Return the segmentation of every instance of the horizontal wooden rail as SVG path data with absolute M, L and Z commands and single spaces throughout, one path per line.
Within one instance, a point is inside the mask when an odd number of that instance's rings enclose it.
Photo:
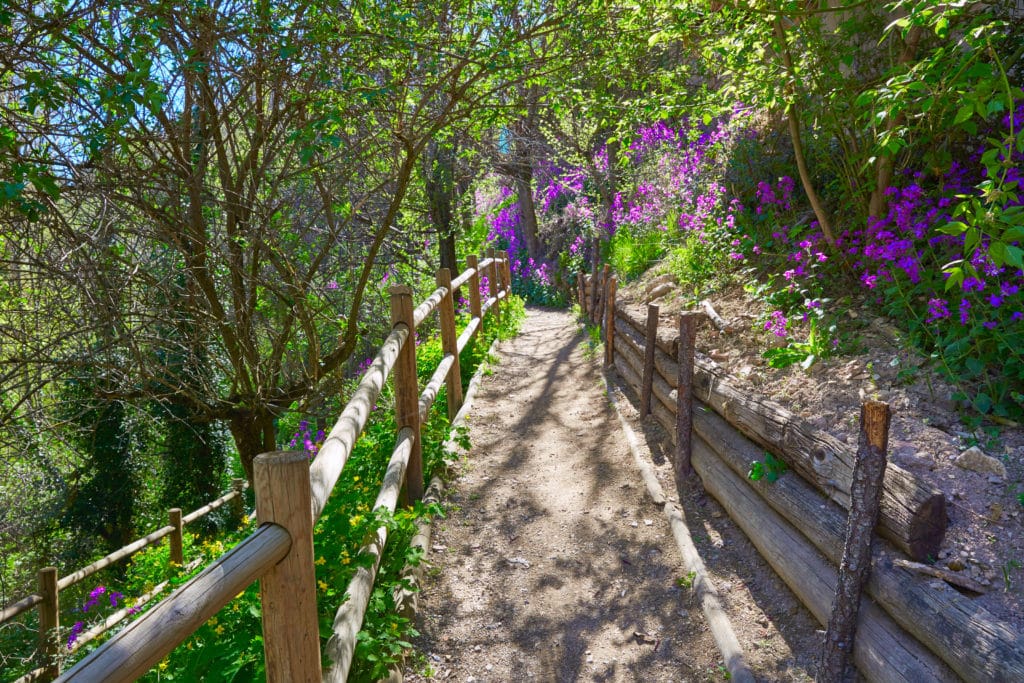
M 189 524 L 197 520 L 241 495 L 240 491 L 232 491 L 196 510 L 184 516 L 182 520 L 184 524 Z
M 421 421 L 425 421 L 439 391 L 454 363 L 455 357 L 449 353 L 442 359 L 422 393 L 419 399 L 419 412 Z
M 385 341 L 371 365 L 365 372 L 359 384 L 335 425 L 325 440 L 311 466 L 310 472 L 312 500 L 312 514 L 314 521 L 319 518 L 352 450 L 357 439 L 364 429 L 372 408 L 380 394 L 389 374 L 393 368 L 402 346 L 411 335 L 408 327 L 402 326 L 394 329 Z
M 458 338 L 457 343 L 458 352 L 461 353 L 466 347 L 470 341 L 480 328 L 481 322 L 481 318 L 472 318 Z
M 291 539 L 287 531 L 277 525 L 269 524 L 261 527 L 192 579 L 175 591 L 173 600 L 164 600 L 109 640 L 103 647 L 89 654 L 57 680 L 64 682 L 128 683 L 140 677 L 167 655 L 186 637 L 197 629 L 260 576 L 286 556 L 291 545 Z
M 39 605 L 43 600 L 42 596 L 37 594 L 33 594 L 7 606 L 0 611 L 0 623 L 5 622 L 10 619 Z
M 455 290 L 459 289 L 462 285 L 469 281 L 472 276 L 478 272 L 478 270 L 474 268 L 467 268 L 462 274 L 452 280 L 452 289 Z
M 347 588 L 348 599 L 338 608 L 332 628 L 332 634 L 327 645 L 327 652 L 333 664 L 324 675 L 324 683 L 343 683 L 347 678 L 351 665 L 358 632 L 361 628 L 388 536 L 387 527 L 381 526 L 375 532 L 368 543 L 361 548 L 359 555 L 371 561 L 358 568 Z M 394 513 L 404 480 L 414 439 L 412 429 L 403 429 L 399 435 L 385 474 L 384 482 L 375 502 L 374 509 L 384 508 Z
M 169 535 L 176 529 L 169 525 L 163 527 L 104 557 L 58 580 L 58 589 L 62 590 L 80 581 L 122 559 L 129 556 Z
M 415 309 L 413 313 L 414 327 L 418 329 L 427 316 L 435 310 L 449 290 L 445 287 L 438 287 L 430 296 Z

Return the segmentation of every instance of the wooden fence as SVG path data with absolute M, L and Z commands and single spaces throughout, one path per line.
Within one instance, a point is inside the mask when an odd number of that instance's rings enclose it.
M 337 610 L 332 635 L 326 647 L 332 666 L 322 672 L 313 553 L 313 526 L 321 514 L 389 374 L 394 370 L 395 408 L 398 432 L 395 446 L 375 506 L 394 510 L 401 497 L 407 504 L 423 496 L 420 426 L 444 383 L 450 417 L 456 414 L 462 402 L 459 354 L 482 327 L 484 314 L 490 309 L 500 321 L 501 303 L 511 288 L 508 254 L 488 250 L 487 258 L 467 257 L 467 269 L 453 280 L 447 268 L 437 271 L 437 289 L 414 309 L 411 288 L 400 285 L 390 288 L 392 329 L 312 463 L 305 452 L 276 452 L 259 455 L 255 460 L 254 483 L 258 529 L 62 675 L 59 681 L 110 683 L 135 680 L 150 669 L 257 578 L 260 582 L 267 681 L 296 682 L 345 681 L 351 664 L 352 655 L 387 538 L 387 528 L 379 528 L 374 539 L 361 550 L 374 558 L 369 567 L 360 567 L 348 587 L 348 599 Z M 418 386 L 414 337 L 416 329 L 433 311 L 438 310 L 444 356 L 422 393 Z M 452 292 L 465 285 L 469 287 L 471 318 L 464 330 L 457 334 Z M 487 299 L 481 301 L 481 277 L 488 280 Z
M 692 466 L 704 488 L 717 499 L 766 560 L 822 624 L 828 622 L 844 545 L 855 454 L 852 449 L 774 402 L 739 388 L 713 361 L 695 353 L 695 313 L 679 314 L 669 335 L 661 333 L 659 306 L 648 304 L 646 319 L 616 300 L 616 282 L 607 267 L 596 278 L 580 273 L 577 295 L 585 314 L 602 326 L 606 365 L 610 365 L 639 396 L 641 416 L 653 415 L 675 442 L 674 464 L 679 488 L 689 485 L 688 471 Z M 897 557 L 902 553 L 919 560 L 937 554 L 947 522 L 944 496 L 891 462 L 886 469 L 878 531 L 892 546 L 877 548 L 866 592 L 873 599 L 862 601 L 852 660 L 869 681 L 1024 681 L 1024 636 L 948 585 L 940 590 L 907 569 L 916 563 Z M 752 462 L 763 460 L 767 451 L 785 461 L 796 476 L 785 475 L 773 482 L 749 480 L 747 473 Z
M 60 592 L 80 582 L 109 566 L 167 538 L 169 546 L 169 561 L 178 566 L 184 565 L 183 542 L 183 527 L 200 519 L 214 510 L 230 502 L 237 506 L 236 517 L 242 517 L 242 491 L 247 485 L 243 479 L 234 479 L 232 491 L 185 516 L 179 507 L 168 510 L 169 524 L 64 577 L 58 577 L 57 567 L 45 567 L 38 572 L 38 592 L 0 609 L 0 625 L 34 608 L 38 609 L 39 628 L 38 651 L 46 664 L 18 679 L 16 683 L 28 681 L 51 681 L 59 675 Z M 68 647 L 71 653 L 112 628 L 165 590 L 170 582 L 165 580 L 143 595 L 137 596 L 132 607 L 125 607 L 107 616 L 105 620 L 80 634 Z

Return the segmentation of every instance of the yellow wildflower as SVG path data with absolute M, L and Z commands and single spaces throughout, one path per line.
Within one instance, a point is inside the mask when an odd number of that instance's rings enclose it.
M 321 557 L 317 558 L 315 562 L 316 565 L 321 566 L 325 564 L 326 562 L 325 558 L 321 556 Z
M 318 580 L 318 585 L 321 591 L 322 591 L 326 592 L 328 588 L 328 584 L 324 581 L 322 580 Z
M 218 625 L 215 630 L 214 628 L 216 634 L 219 635 L 223 635 L 223 634 L 225 630 L 223 625 Z
M 218 621 L 216 617 L 212 617 L 208 620 L 207 624 L 212 627 L 217 625 Z
M 159 665 L 159 669 L 162 671 L 167 669 L 169 666 L 168 660 L 167 662 L 166 658 L 165 660 L 161 661 Z
M 354 527 L 359 525 L 363 520 L 363 515 L 356 515 L 351 517 L 350 517 L 349 521 L 350 525 Z

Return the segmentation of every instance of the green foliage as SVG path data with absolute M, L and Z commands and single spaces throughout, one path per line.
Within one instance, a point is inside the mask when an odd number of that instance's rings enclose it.
M 681 287 L 684 293 L 691 294 L 696 300 L 720 282 L 723 275 L 730 267 L 727 257 L 728 250 L 722 244 L 723 240 L 710 239 L 706 236 L 700 237 L 693 234 L 688 234 L 683 237 L 681 244 L 670 249 L 667 259 L 667 267 Z
M 750 466 L 747 476 L 752 481 L 757 481 L 764 480 L 770 483 L 773 483 L 788 470 L 784 461 L 778 459 L 770 453 L 766 452 L 763 461 L 753 461 Z
M 607 245 L 607 261 L 621 278 L 626 281 L 634 279 L 647 270 L 651 265 L 664 256 L 665 250 L 661 230 L 644 230 L 622 226 L 616 232 Z
M 784 347 L 769 349 L 763 353 L 763 357 L 767 359 L 770 367 L 777 368 L 784 368 L 798 362 L 803 370 L 807 370 L 817 361 L 829 355 L 831 348 L 831 334 L 835 332 L 835 325 L 829 327 L 828 334 L 819 334 L 818 329 L 818 317 L 810 317 L 808 337 L 804 343 L 792 339 Z

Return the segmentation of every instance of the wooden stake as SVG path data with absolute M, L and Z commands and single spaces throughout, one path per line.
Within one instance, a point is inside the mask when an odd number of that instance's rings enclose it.
M 678 492 L 682 495 L 685 480 L 691 473 L 691 456 L 693 384 L 693 375 L 696 327 L 694 315 L 680 314 L 679 319 L 678 379 L 676 426 L 675 478 Z
M 655 348 L 656 344 L 660 310 L 658 304 L 648 303 L 645 342 L 645 354 L 641 392 L 641 418 L 645 417 L 651 413 L 651 407 L 652 387 L 655 368 Z
M 180 508 L 173 508 L 169 510 L 169 525 L 175 528 L 168 537 L 169 555 L 170 562 L 179 567 L 184 564 L 183 559 L 183 533 L 182 512 Z
M 452 355 L 454 359 L 453 363 L 446 377 L 446 394 L 449 420 L 453 420 L 463 402 L 462 383 L 458 347 L 458 337 L 456 326 L 454 308 L 454 299 L 451 284 L 451 274 L 449 269 L 443 267 L 437 271 L 436 285 L 447 288 L 448 292 L 439 304 L 439 313 L 443 353 Z
M 503 280 L 503 289 L 509 293 L 511 290 L 511 265 L 509 253 L 507 250 L 502 250 L 500 254 L 503 260 L 502 268 Z
M 279 451 L 258 455 L 254 462 L 254 483 L 257 517 L 261 525 L 270 523 L 284 528 L 292 539 L 288 555 L 260 578 L 264 648 L 267 681 L 272 683 L 297 681 L 319 683 L 321 679 L 321 662 L 313 542 L 313 529 L 308 454 L 300 451 Z
M 595 236 L 593 246 L 593 262 L 592 271 L 590 279 L 591 290 L 590 295 L 590 305 L 588 309 L 588 313 L 592 323 L 596 314 L 598 302 L 598 285 L 600 269 L 599 263 L 600 255 L 600 238 Z
M 615 308 L 615 298 L 617 287 L 617 279 L 613 276 L 609 278 L 606 288 L 605 301 L 606 299 L 604 324 L 605 330 L 605 357 L 604 361 L 606 366 L 610 366 L 613 362 L 614 342 Z
M 586 314 L 585 299 L 585 284 L 584 280 L 585 276 L 582 270 L 577 276 L 578 300 L 581 313 Z
M 403 502 L 408 505 L 422 498 L 424 487 L 419 409 L 419 392 L 416 361 L 415 330 L 413 316 L 412 289 L 404 284 L 390 287 L 391 303 L 391 319 L 393 327 L 404 325 L 409 329 L 409 335 L 399 354 L 395 364 L 394 375 L 396 425 L 398 432 L 407 427 L 412 428 L 414 437 L 406 477 Z
M 851 494 L 852 501 L 842 562 L 818 673 L 816 680 L 820 683 L 838 683 L 844 680 L 846 668 L 855 637 L 861 591 L 870 573 L 873 533 L 878 517 L 886 459 L 890 413 L 888 405 L 882 402 L 868 401 L 861 406 L 860 436 Z
M 60 663 L 57 657 L 59 632 L 59 603 L 58 576 L 56 567 L 47 567 L 40 570 L 38 574 L 38 588 L 39 594 L 43 599 L 38 608 L 39 620 L 39 647 L 44 669 L 39 680 L 50 681 L 56 678 L 60 673 Z
M 595 323 L 600 327 L 604 327 L 605 321 L 605 314 L 607 307 L 607 288 L 608 282 L 611 276 L 611 270 L 610 265 L 606 264 L 603 268 L 600 282 L 599 303 L 596 313 Z

